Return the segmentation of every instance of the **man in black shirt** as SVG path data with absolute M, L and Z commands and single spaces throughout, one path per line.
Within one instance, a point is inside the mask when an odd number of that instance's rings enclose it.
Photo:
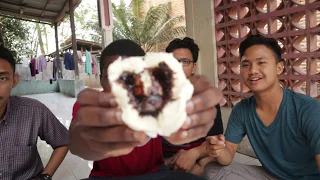
M 183 171 L 202 176 L 205 165 L 209 162 L 213 160 L 207 153 L 206 148 L 204 144 L 206 137 L 197 140 L 190 143 L 178 146 L 169 143 L 163 139 L 163 152 L 165 160 L 167 166 L 174 170 Z M 195 73 L 198 57 L 199 49 L 197 44 L 195 44 L 193 39 L 187 37 L 183 39 L 176 39 L 171 42 L 166 49 L 166 52 L 173 53 L 174 57 L 183 65 L 183 69 L 185 74 L 188 79 Z M 217 115 L 214 124 L 206 136 L 211 136 L 221 134 L 223 134 L 223 125 L 221 115 L 220 107 L 218 104 L 216 107 L 217 111 Z

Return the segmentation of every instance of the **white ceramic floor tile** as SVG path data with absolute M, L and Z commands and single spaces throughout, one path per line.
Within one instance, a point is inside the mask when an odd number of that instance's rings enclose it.
M 57 170 L 54 175 L 53 178 L 54 179 L 60 179 L 70 177 L 74 177 L 74 175 L 71 171 L 70 168 L 66 165 L 61 165 Z
M 57 179 L 53 178 L 53 180 L 76 180 L 75 176 L 67 176 L 69 177 L 60 178 L 62 179 Z
M 69 165 L 69 167 L 72 172 L 77 179 L 80 179 L 89 177 L 90 171 L 91 173 L 91 168 L 89 163 L 79 163 L 81 164 L 77 164 Z
M 77 156 L 72 154 L 69 152 L 68 153 L 65 159 L 67 164 L 70 166 L 70 165 L 79 164 L 88 164 L 89 161 L 83 159 Z

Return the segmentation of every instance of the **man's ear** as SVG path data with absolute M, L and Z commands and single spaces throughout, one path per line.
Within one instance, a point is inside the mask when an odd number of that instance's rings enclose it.
M 196 73 L 197 65 L 196 63 L 193 63 L 192 75 L 194 75 Z
M 14 74 L 13 79 L 13 83 L 12 88 L 16 87 L 19 82 L 19 75 L 18 74 Z
M 284 67 L 284 62 L 282 59 L 281 61 L 277 63 L 277 75 L 281 75 L 283 73 Z

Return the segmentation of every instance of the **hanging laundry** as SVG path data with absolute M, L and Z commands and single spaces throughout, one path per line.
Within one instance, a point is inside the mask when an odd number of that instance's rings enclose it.
M 38 68 L 39 72 L 44 72 L 42 71 L 46 70 L 47 66 L 47 61 L 44 55 L 40 55 L 42 56 L 39 56 L 38 60 L 39 58 L 39 70 Z
M 36 71 L 36 59 L 32 58 L 29 65 L 31 73 L 32 78 L 33 77 L 37 74 Z
M 96 63 L 95 56 L 93 55 L 91 55 L 92 63 L 92 74 L 97 74 L 97 69 L 96 66 L 97 68 Z
M 57 61 L 55 57 L 52 63 L 54 64 L 52 64 L 53 74 L 53 79 L 56 80 L 57 66 Z
M 39 70 L 39 58 L 37 58 L 39 57 L 35 58 L 35 64 L 36 62 L 35 66 L 37 73 L 35 74 L 38 74 Z
M 90 75 L 92 74 L 92 66 L 91 61 L 92 63 L 91 55 L 86 49 L 85 55 L 86 54 L 85 70 L 85 74 L 86 73 Z
M 84 63 L 85 61 L 83 61 L 83 60 L 83 56 L 81 51 L 77 51 L 78 61 L 79 59 L 78 63 L 81 64 L 82 64 L 82 60 Z
M 64 54 L 64 61 L 65 69 L 70 70 L 74 70 L 74 62 L 73 57 L 70 52 L 68 52 Z

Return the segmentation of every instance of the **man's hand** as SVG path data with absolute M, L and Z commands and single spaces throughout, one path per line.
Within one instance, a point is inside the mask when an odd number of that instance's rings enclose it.
M 148 138 L 145 133 L 134 131 L 126 126 L 122 120 L 120 110 L 116 108 L 117 104 L 111 93 L 101 92 L 90 89 L 86 89 L 79 94 L 77 101 L 81 106 L 77 114 L 76 118 L 71 124 L 69 130 L 71 142 L 70 145 L 70 151 L 74 154 L 88 160 L 97 160 L 124 155 L 130 153 L 135 147 L 148 141 Z
M 184 151 L 186 150 L 180 150 L 173 160 L 174 166 L 174 170 L 177 171 L 182 171 L 189 172 L 193 167 L 196 163 L 199 157 L 196 152 L 194 152 L 191 148 L 191 150 Z
M 196 75 L 198 76 L 193 76 L 190 80 L 194 87 L 194 93 L 192 98 L 187 104 L 187 111 L 188 117 L 186 121 L 180 130 L 169 137 L 163 137 L 172 144 L 177 145 L 188 143 L 196 140 L 206 136 L 211 127 L 213 126 L 216 115 L 216 110 L 215 106 L 219 103 L 223 96 L 220 90 L 216 89 L 205 76 Z
M 225 139 L 224 135 L 220 134 L 222 135 L 214 136 L 210 136 L 206 138 L 207 145 L 207 149 L 209 156 L 214 157 L 219 157 L 222 151 L 225 147 Z

